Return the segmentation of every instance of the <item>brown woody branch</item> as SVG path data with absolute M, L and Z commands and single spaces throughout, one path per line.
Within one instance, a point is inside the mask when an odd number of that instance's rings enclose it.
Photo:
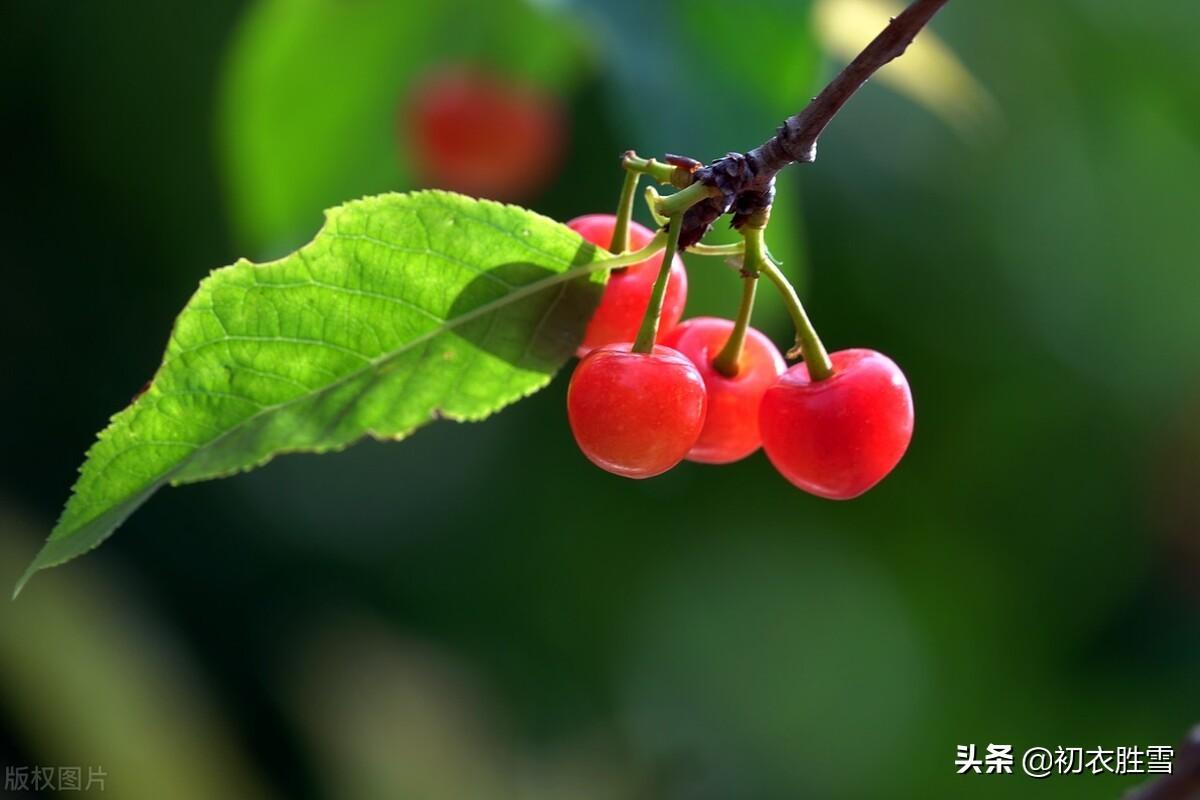
M 1124 800 L 1194 800 L 1200 796 L 1200 726 L 1196 726 L 1191 732 L 1179 748 L 1173 763 L 1172 773 L 1142 786 L 1126 794 Z
M 781 169 L 793 163 L 807 163 L 815 160 L 817 140 L 826 126 L 854 93 L 881 67 L 903 54 L 916 35 L 948 0 L 916 0 L 899 15 L 799 113 L 785 120 L 773 137 L 748 153 L 731 153 L 694 172 L 693 179 L 718 189 L 720 194 L 693 206 L 685 216 L 681 233 L 680 247 L 687 247 L 699 240 L 715 220 L 726 213 L 733 212 L 733 223 L 736 228 L 754 213 L 769 208 L 774 195 L 774 177 Z
M 778 172 L 793 163 L 815 162 L 817 140 L 827 125 L 855 92 L 880 68 L 903 54 L 916 35 L 949 0 L 916 0 L 897 17 L 801 111 L 785 120 L 773 137 L 747 153 L 730 153 L 701 168 L 697 162 L 675 156 L 668 157 L 668 161 L 685 173 L 690 171 L 692 182 L 701 182 L 720 190 L 720 194 L 692 206 L 685 215 L 679 244 L 680 250 L 696 243 L 720 216 L 732 211 L 734 227 L 738 227 L 753 215 L 769 209 L 774 195 L 774 180 Z M 1128 792 L 1122 800 L 1200 800 L 1200 728 L 1198 724 L 1178 749 L 1171 773 Z

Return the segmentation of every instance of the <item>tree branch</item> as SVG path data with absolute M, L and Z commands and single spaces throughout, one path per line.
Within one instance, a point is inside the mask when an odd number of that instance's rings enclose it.
M 1143 785 L 1125 795 L 1124 800 L 1193 800 L 1200 795 L 1200 726 L 1194 727 L 1185 740 L 1179 747 L 1174 761 L 1172 773 L 1152 782 Z
M 817 139 L 829 122 L 852 96 L 878 69 L 903 54 L 916 35 L 948 0 L 916 0 L 899 15 L 799 113 L 785 120 L 773 137 L 746 154 L 731 153 L 696 171 L 692 178 L 721 190 L 721 196 L 712 198 L 694 206 L 684 217 L 680 246 L 687 247 L 699 240 L 717 218 L 731 211 L 734 215 L 733 223 L 736 228 L 755 212 L 770 206 L 774 196 L 774 177 L 781 169 L 793 163 L 808 163 L 815 160 Z
M 826 126 L 856 91 L 880 68 L 903 54 L 916 35 L 948 0 L 916 0 L 898 16 L 849 64 L 799 113 L 787 119 L 774 137 L 748 154 L 746 159 L 760 164 L 763 173 L 772 175 L 790 163 L 815 161 L 817 140 Z

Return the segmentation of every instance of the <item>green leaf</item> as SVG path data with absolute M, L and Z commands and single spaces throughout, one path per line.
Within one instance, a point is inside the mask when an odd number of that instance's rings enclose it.
M 432 419 L 478 420 L 544 386 L 577 346 L 602 290 L 604 276 L 594 259 L 602 253 L 565 226 L 527 210 L 442 192 L 422 192 L 364 198 L 327 211 L 326 223 L 312 242 L 281 260 L 259 265 L 242 260 L 206 278 L 177 319 L 161 365 L 148 390 L 115 417 L 89 452 L 64 513 L 16 590 L 37 570 L 59 564 L 96 546 L 159 487 L 220 477 L 262 465 L 279 452 L 320 452 L 344 448 L 364 436 L 398 440 Z

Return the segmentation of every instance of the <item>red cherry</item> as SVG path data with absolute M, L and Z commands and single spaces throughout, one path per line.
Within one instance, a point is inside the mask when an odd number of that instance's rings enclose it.
M 611 273 L 600 303 L 587 327 L 583 342 L 577 351 L 580 358 L 601 345 L 635 340 L 648 304 L 662 261 L 661 255 Z M 682 259 L 677 254 L 673 260 L 664 299 L 657 338 L 658 343 L 678 323 L 683 313 L 687 292 L 687 276 Z M 592 214 L 575 218 L 566 224 L 588 241 L 606 249 L 610 247 L 616 217 L 610 214 Z M 651 241 L 654 233 L 636 222 L 630 222 L 630 250 L 642 249 Z
M 897 365 L 884 355 L 869 349 L 852 349 L 831 354 L 835 374 L 825 380 L 813 382 L 804 363 L 793 366 L 764 394 L 760 407 L 760 427 L 764 450 L 775 468 L 798 488 L 828 499 L 849 499 L 864 493 L 888 474 L 901 459 L 911 439 L 914 421 L 913 403 L 907 380 Z
M 596 465 L 612 473 L 633 478 L 647 478 L 663 473 L 681 461 L 700 435 L 706 412 L 706 395 L 703 380 L 692 362 L 675 350 L 656 345 L 651 354 L 633 353 L 630 342 L 597 347 L 577 364 L 568 389 L 567 407 L 570 426 L 581 451 Z
M 415 169 L 424 184 L 471 194 L 509 200 L 526 197 L 543 187 L 556 170 L 564 142 L 564 118 L 557 100 L 528 86 L 518 85 L 484 73 L 464 68 L 452 68 L 432 74 L 416 84 L 401 112 L 401 124 L 405 130 Z
M 699 317 L 687 320 L 670 332 L 663 342 L 666 346 L 676 349 L 691 360 L 703 378 L 707 390 L 708 408 L 705 423 L 699 438 L 686 457 L 693 461 L 717 464 L 737 461 L 753 453 L 761 444 L 757 411 L 763 394 L 785 370 L 785 362 L 775 345 L 759 331 L 748 328 L 737 373 L 730 378 L 713 367 L 713 360 L 721 351 L 734 327 L 734 321 L 710 317 Z

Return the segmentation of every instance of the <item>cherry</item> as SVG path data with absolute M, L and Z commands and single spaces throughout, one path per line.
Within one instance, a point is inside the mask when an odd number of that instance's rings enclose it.
M 717 464 L 737 461 L 753 453 L 761 444 L 757 411 L 763 394 L 785 370 L 785 363 L 777 348 L 764 334 L 752 328 L 747 329 L 737 371 L 733 376 L 726 376 L 712 363 L 727 341 L 734 326 L 733 321 L 709 317 L 698 317 L 687 320 L 670 332 L 664 340 L 665 345 L 679 351 L 693 362 L 703 379 L 707 390 L 708 408 L 705 423 L 699 438 L 687 455 L 688 460 Z
M 707 402 L 704 381 L 692 362 L 675 350 L 657 345 L 650 354 L 632 352 L 630 343 L 604 345 L 593 350 L 578 363 L 570 381 L 567 400 L 568 419 L 576 441 L 587 458 L 603 469 L 625 477 L 646 478 L 663 473 L 680 462 L 696 442 L 704 423 Z
M 515 84 L 481 72 L 458 67 L 431 74 L 416 84 L 401 112 L 401 124 L 405 129 L 415 168 L 422 183 L 478 196 L 508 199 L 527 197 L 543 187 L 556 169 L 563 146 L 564 132 L 563 116 L 557 100 L 528 86 Z
M 662 262 L 660 255 L 646 261 L 612 271 L 601 300 L 587 328 L 578 352 L 581 357 L 593 349 L 605 344 L 634 341 L 651 296 L 653 286 Z M 683 313 L 687 292 L 687 276 L 682 259 L 677 254 L 673 260 L 661 314 L 657 341 L 662 342 L 665 336 L 679 321 Z M 592 214 L 575 218 L 566 224 L 586 240 L 606 249 L 610 247 L 616 216 L 609 214 Z M 631 220 L 629 234 L 631 250 L 642 249 L 652 240 L 653 232 Z
M 868 349 L 853 349 L 832 353 L 833 375 L 822 381 L 811 381 L 806 364 L 793 365 L 762 397 L 759 420 L 764 450 L 775 468 L 794 485 L 813 494 L 830 499 L 849 499 L 862 494 L 884 478 L 897 465 L 907 448 L 913 432 L 913 403 L 908 383 L 898 366 L 886 356 Z

